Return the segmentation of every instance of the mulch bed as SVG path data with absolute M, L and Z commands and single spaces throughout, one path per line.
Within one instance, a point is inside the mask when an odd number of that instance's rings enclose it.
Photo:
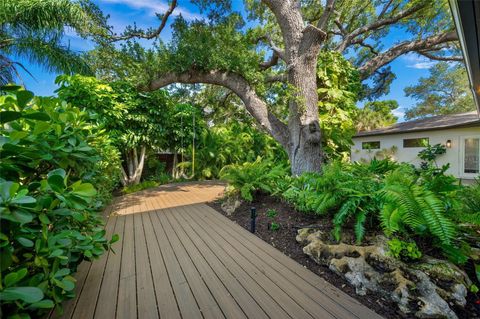
M 255 207 L 257 211 L 256 230 L 255 234 L 262 239 L 285 254 L 338 288 L 359 301 L 366 306 L 386 318 L 416 318 L 413 316 L 406 316 L 399 311 L 396 304 L 385 299 L 382 295 L 370 293 L 364 296 L 358 296 L 348 282 L 324 266 L 318 264 L 303 253 L 303 246 L 298 243 L 295 238 L 299 227 L 311 225 L 316 225 L 319 229 L 329 233 L 332 228 L 332 223 L 329 217 L 310 216 L 296 211 L 292 206 L 282 201 L 278 198 L 263 194 L 256 194 L 254 201 L 250 203 L 244 203 L 229 217 L 221 208 L 221 199 L 207 204 L 213 208 L 246 229 L 250 230 L 250 208 Z M 473 304 L 473 296 L 469 296 L 469 303 L 466 309 L 457 311 L 458 318 L 480 318 L 480 314 L 476 310 Z M 277 216 L 273 219 L 276 223 L 280 224 L 280 228 L 275 231 L 269 230 L 269 225 L 272 220 L 266 216 L 266 212 L 271 209 L 277 210 Z M 347 242 L 353 241 L 353 234 L 347 230 L 344 236 Z

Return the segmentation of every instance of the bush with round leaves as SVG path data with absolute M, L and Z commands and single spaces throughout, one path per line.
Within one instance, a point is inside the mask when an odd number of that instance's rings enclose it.
M 102 206 L 98 201 L 98 192 L 88 180 L 95 180 L 95 176 L 101 173 L 98 169 L 98 164 L 103 159 L 93 143 L 97 137 L 88 121 L 88 114 L 57 99 L 49 98 L 34 98 L 32 93 L 15 86 L 1 87 L 0 105 L 0 198 L 0 317 L 11 318 L 22 318 L 37 317 L 57 306 L 60 310 L 62 300 L 74 297 L 75 280 L 73 276 L 79 264 L 84 260 L 94 260 L 103 254 L 119 237 L 115 234 L 109 241 L 106 237 L 102 219 L 97 210 Z

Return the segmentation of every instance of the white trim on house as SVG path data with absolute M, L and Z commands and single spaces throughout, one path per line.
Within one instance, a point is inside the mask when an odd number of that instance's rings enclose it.
M 425 147 L 403 147 L 403 139 L 428 138 L 430 145 L 440 144 L 445 145 L 449 139 L 452 145 L 443 156 L 442 154 L 436 159 L 439 166 L 450 163 L 450 169 L 446 172 L 462 179 L 472 179 L 478 177 L 479 174 L 464 173 L 464 166 L 465 138 L 480 138 L 480 126 L 472 127 L 443 129 L 415 132 L 410 132 L 391 134 L 368 136 L 355 136 L 353 139 L 354 144 L 351 149 L 351 161 L 368 161 L 374 158 L 382 158 L 388 156 L 395 160 L 412 164 L 418 167 L 422 161 L 417 154 Z M 362 142 L 376 142 L 380 142 L 380 149 L 370 150 L 362 149 Z M 478 155 L 480 158 L 480 150 Z

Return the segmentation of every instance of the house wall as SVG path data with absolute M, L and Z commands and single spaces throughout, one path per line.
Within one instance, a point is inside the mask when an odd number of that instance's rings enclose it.
M 436 159 L 439 166 L 450 162 L 450 167 L 447 172 L 459 178 L 466 179 L 472 179 L 478 177 L 478 174 L 467 174 L 463 172 L 463 166 L 464 146 L 463 139 L 469 137 L 480 138 L 480 127 L 472 127 L 468 128 L 459 128 L 420 132 L 404 133 L 385 135 L 358 137 L 353 138 L 354 145 L 352 146 L 351 157 L 351 161 L 369 161 L 375 157 L 382 158 L 378 151 L 389 150 L 394 146 L 398 149 L 390 156 L 397 161 L 410 163 L 418 166 L 421 162 L 417 155 L 424 147 L 403 148 L 403 139 L 420 138 L 429 137 L 429 145 L 434 145 L 439 143 L 445 145 L 447 140 L 451 140 L 451 148 L 447 148 L 446 154 L 441 155 Z M 380 141 L 380 149 L 370 150 L 362 150 L 362 142 L 371 142 L 373 141 Z

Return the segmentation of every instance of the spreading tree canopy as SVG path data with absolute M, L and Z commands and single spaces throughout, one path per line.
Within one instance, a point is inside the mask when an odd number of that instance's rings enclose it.
M 475 110 L 475 106 L 469 86 L 468 79 L 465 68 L 462 64 L 456 64 L 452 65 L 446 62 L 439 62 L 429 70 L 429 76 L 420 78 L 417 84 L 409 86 L 404 89 L 406 96 L 412 97 L 418 101 L 415 106 L 407 110 L 405 117 L 407 119 L 422 118 L 427 116 L 448 114 L 465 112 Z
M 172 39 L 169 43 L 156 42 L 155 48 L 146 50 L 131 42 L 126 42 L 122 52 L 130 52 L 126 56 L 119 53 L 105 55 L 126 66 L 130 69 L 118 68 L 104 73 L 109 76 L 128 75 L 142 90 L 153 91 L 174 83 L 202 83 L 222 86 L 237 95 L 261 127 L 275 138 L 285 149 L 289 157 L 294 174 L 310 171 L 318 171 L 325 159 L 322 147 L 322 125 L 318 109 L 324 96 L 318 94 L 320 90 L 333 88 L 329 83 L 318 79 L 317 64 L 330 56 L 319 53 L 333 51 L 346 57 L 357 70 L 357 76 L 363 87 L 357 94 L 362 98 L 375 98 L 389 91 L 389 85 L 395 77 L 388 64 L 403 54 L 414 53 L 436 60 L 462 60 L 458 55 L 457 37 L 451 18 L 447 0 L 370 0 L 313 0 L 305 1 L 283 0 L 244 1 L 245 10 L 253 23 L 247 25 L 241 16 L 231 10 L 231 4 L 228 0 L 206 1 L 192 1 L 200 6 L 209 17 L 206 21 L 187 21 L 180 17 L 174 21 Z M 173 0 L 165 13 L 159 15 L 159 27 L 146 30 L 130 27 L 124 33 L 110 37 L 111 42 L 138 39 L 158 39 L 178 4 Z M 387 38 L 393 29 L 406 36 L 402 41 L 393 43 Z

